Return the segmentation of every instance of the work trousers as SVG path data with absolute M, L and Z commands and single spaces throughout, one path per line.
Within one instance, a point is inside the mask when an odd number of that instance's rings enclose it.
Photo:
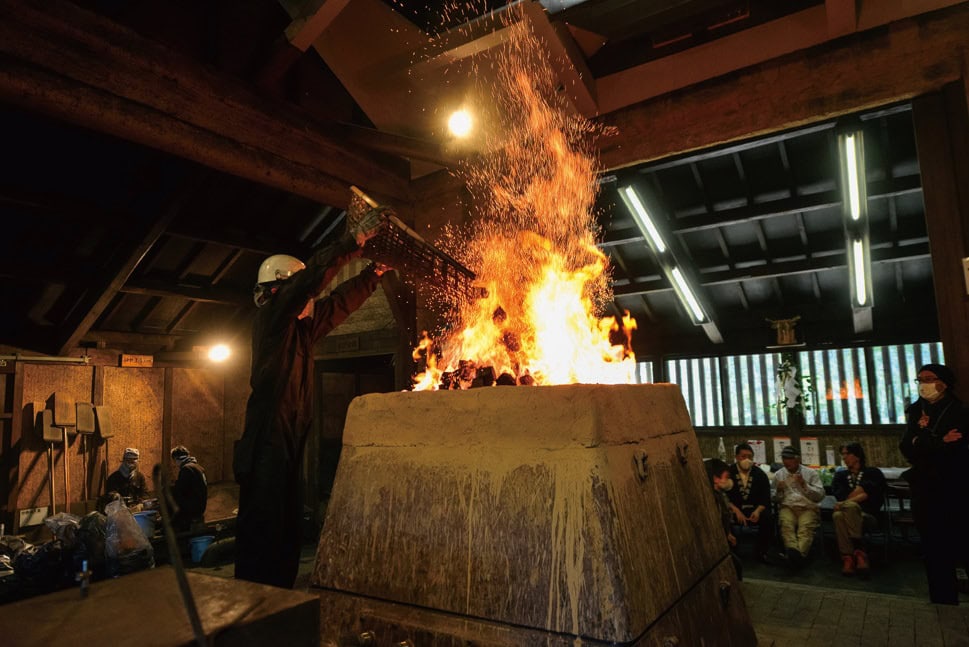
M 855 543 L 862 538 L 864 529 L 872 530 L 878 525 L 875 517 L 863 511 L 858 503 L 851 501 L 845 501 L 840 503 L 840 509 L 833 513 L 833 522 L 835 529 L 839 551 L 843 555 L 851 555 L 855 549 Z
M 965 513 L 959 511 L 959 505 L 964 505 L 964 501 L 956 503 L 944 499 L 945 494 L 937 491 L 924 493 L 913 490 L 912 508 L 914 519 L 920 538 L 929 588 L 930 601 L 937 604 L 958 604 L 958 584 L 956 576 L 956 570 L 965 549 L 959 545 L 966 538 Z
M 235 578 L 292 589 L 297 575 L 302 542 L 302 524 L 303 508 L 298 465 L 289 464 L 282 451 L 267 444 L 260 448 L 253 463 L 252 470 L 240 484 L 239 512 L 237 517 Z
M 814 508 L 799 507 L 795 508 L 782 506 L 778 512 L 783 543 L 785 548 L 797 550 L 801 555 L 807 555 L 810 550 L 816 530 L 820 522 L 819 511 Z

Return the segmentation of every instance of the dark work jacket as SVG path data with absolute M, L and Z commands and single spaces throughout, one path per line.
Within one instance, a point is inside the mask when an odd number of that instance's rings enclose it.
M 106 492 L 115 491 L 123 498 L 135 503 L 140 503 L 146 498 L 148 494 L 145 477 L 139 469 L 132 473 L 130 477 L 126 478 L 119 470 L 117 470 L 108 476 L 106 483 Z
M 179 508 L 174 517 L 175 526 L 188 527 L 192 521 L 203 519 L 207 504 L 207 483 L 203 468 L 196 463 L 191 462 L 183 465 L 179 470 L 177 478 L 172 488 L 172 497 Z
M 912 488 L 914 496 L 941 496 L 947 500 L 951 497 L 958 498 L 969 493 L 966 482 L 969 465 L 969 412 L 961 401 L 947 391 L 936 403 L 930 403 L 921 397 L 906 409 L 906 430 L 899 445 L 901 452 L 913 467 L 904 474 Z M 949 443 L 942 442 L 943 436 L 952 429 L 956 429 L 964 435 L 960 440 Z M 918 424 L 924 413 L 928 416 L 928 423 L 924 428 Z
M 859 483 L 868 497 L 859 504 L 864 512 L 875 516 L 882 507 L 886 488 L 886 480 L 880 469 L 872 467 L 864 467 L 861 472 Z M 832 482 L 832 492 L 838 502 L 843 501 L 854 491 L 848 478 L 850 473 L 848 469 L 840 469 L 835 472 Z
M 241 484 L 252 471 L 255 453 L 272 446 L 284 456 L 288 469 L 298 469 L 306 439 L 311 428 L 314 387 L 314 344 L 341 323 L 375 291 L 379 277 L 370 269 L 363 270 L 358 276 L 342 283 L 329 295 L 315 302 L 312 318 L 297 319 L 307 302 L 319 294 L 323 289 L 349 261 L 361 254 L 354 239 L 345 236 L 336 243 L 314 253 L 305 269 L 280 283 L 278 291 L 255 314 L 252 336 L 251 394 L 247 403 L 244 432 L 235 449 L 233 469 L 236 480 Z
M 750 471 L 751 485 L 746 501 L 742 496 L 738 465 L 734 463 L 729 469 L 730 475 L 734 482 L 734 486 L 726 495 L 730 503 L 743 511 L 746 507 L 750 511 L 759 506 L 764 506 L 764 513 L 769 514 L 771 510 L 771 499 L 770 478 L 757 466 L 752 466 Z

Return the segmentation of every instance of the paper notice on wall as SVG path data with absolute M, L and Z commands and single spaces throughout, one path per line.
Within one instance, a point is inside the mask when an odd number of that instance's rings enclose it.
M 820 467 L 820 454 L 818 437 L 801 437 L 801 463 L 813 467 Z
M 781 453 L 783 448 L 791 444 L 791 440 L 790 437 L 778 437 L 776 436 L 772 438 L 773 454 L 773 459 L 775 463 L 781 463 Z
M 753 459 L 756 464 L 763 464 L 767 463 L 766 442 L 763 440 L 748 440 L 747 442 L 753 450 Z

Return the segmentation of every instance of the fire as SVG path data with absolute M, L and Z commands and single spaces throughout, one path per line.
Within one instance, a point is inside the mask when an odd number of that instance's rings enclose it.
M 620 319 L 599 316 L 610 297 L 608 259 L 595 245 L 598 232 L 593 210 L 597 189 L 597 163 L 591 142 L 596 126 L 571 111 L 555 88 L 556 79 L 542 47 L 526 23 L 518 22 L 512 40 L 496 55 L 497 85 L 487 93 L 496 98 L 501 122 L 487 142 L 485 155 L 462 170 L 478 216 L 470 227 L 448 229 L 440 245 L 477 274 L 477 283 L 486 288 L 487 297 L 454 304 L 447 318 L 452 327 L 435 342 L 426 334 L 413 355 L 427 366 L 415 379 L 414 390 L 439 388 L 443 378 L 446 388 L 467 388 L 485 367 L 513 383 L 544 385 L 574 383 L 635 383 L 635 357 L 631 350 L 631 335 L 637 324 L 627 313 Z

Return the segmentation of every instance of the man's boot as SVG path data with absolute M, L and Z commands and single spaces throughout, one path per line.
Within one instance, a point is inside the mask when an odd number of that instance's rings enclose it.
M 851 576 L 855 574 L 855 558 L 851 555 L 842 555 L 843 566 L 842 569 L 842 575 L 847 576 Z

